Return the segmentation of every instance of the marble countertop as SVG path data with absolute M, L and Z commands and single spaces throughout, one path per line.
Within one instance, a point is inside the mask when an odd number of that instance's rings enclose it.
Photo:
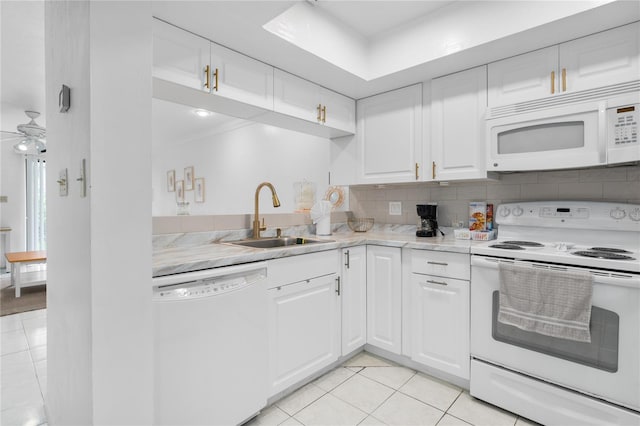
M 309 235 L 304 236 L 318 240 L 324 240 L 328 242 L 265 249 L 239 246 L 226 242 L 216 242 L 186 247 L 175 247 L 159 248 L 153 251 L 152 276 L 156 277 L 232 265 L 259 261 L 356 246 L 366 244 L 462 253 L 469 253 L 472 241 L 454 239 L 452 231 L 443 237 L 432 237 L 428 238 L 416 237 L 414 233 L 371 231 L 364 233 L 358 233 L 347 231 L 334 233 L 330 236 L 324 237 Z

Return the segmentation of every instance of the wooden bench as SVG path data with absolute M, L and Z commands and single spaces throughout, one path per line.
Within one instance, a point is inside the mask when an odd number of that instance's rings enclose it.
M 15 298 L 21 297 L 21 288 L 30 286 L 46 284 L 46 271 L 36 271 L 32 272 L 22 271 L 22 268 L 32 264 L 36 264 L 47 263 L 46 251 L 27 251 L 23 252 L 19 252 L 5 253 L 5 258 L 11 265 L 11 283 L 15 288 Z

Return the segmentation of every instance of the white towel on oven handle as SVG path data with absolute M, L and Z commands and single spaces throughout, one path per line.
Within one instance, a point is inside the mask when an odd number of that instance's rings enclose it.
M 500 306 L 498 314 L 498 321 L 524 330 L 555 337 L 583 342 L 591 342 L 589 326 L 591 314 L 593 278 L 590 272 L 578 270 L 563 271 L 500 263 L 499 267 L 500 285 Z

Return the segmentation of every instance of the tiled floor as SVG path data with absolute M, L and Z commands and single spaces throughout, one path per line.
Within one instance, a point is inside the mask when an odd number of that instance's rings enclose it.
M 5 426 L 22 425 L 26 426 L 46 424 L 44 401 L 46 394 L 47 368 L 46 355 L 46 309 L 0 317 L 0 380 L 1 384 L 0 397 L 0 425 Z
M 258 417 L 249 422 L 250 426 L 267 425 L 324 425 L 328 426 L 349 425 L 424 425 L 455 426 L 460 425 L 523 426 L 533 424 L 513 414 L 471 398 L 468 393 L 454 386 L 363 352 L 357 355 L 339 367 L 265 409 Z M 46 344 L 46 309 L 0 317 L 1 342 L 0 373 L 1 384 L 0 405 L 0 426 L 46 424 L 44 405 L 47 377 Z
M 266 425 L 319 425 L 328 426 L 351 425 L 436 425 L 440 426 L 499 425 L 523 426 L 536 424 L 473 398 L 465 391 L 457 387 L 363 352 L 357 355 L 339 367 L 265 409 L 260 415 L 247 424 L 251 426 Z

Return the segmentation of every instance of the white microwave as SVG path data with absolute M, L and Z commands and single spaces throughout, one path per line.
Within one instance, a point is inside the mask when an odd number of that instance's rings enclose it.
M 638 120 L 640 109 L 638 103 L 638 93 L 620 97 L 567 105 L 487 120 L 488 160 L 487 171 L 515 171 L 578 168 L 636 161 L 640 161 L 640 143 L 638 137 Z

